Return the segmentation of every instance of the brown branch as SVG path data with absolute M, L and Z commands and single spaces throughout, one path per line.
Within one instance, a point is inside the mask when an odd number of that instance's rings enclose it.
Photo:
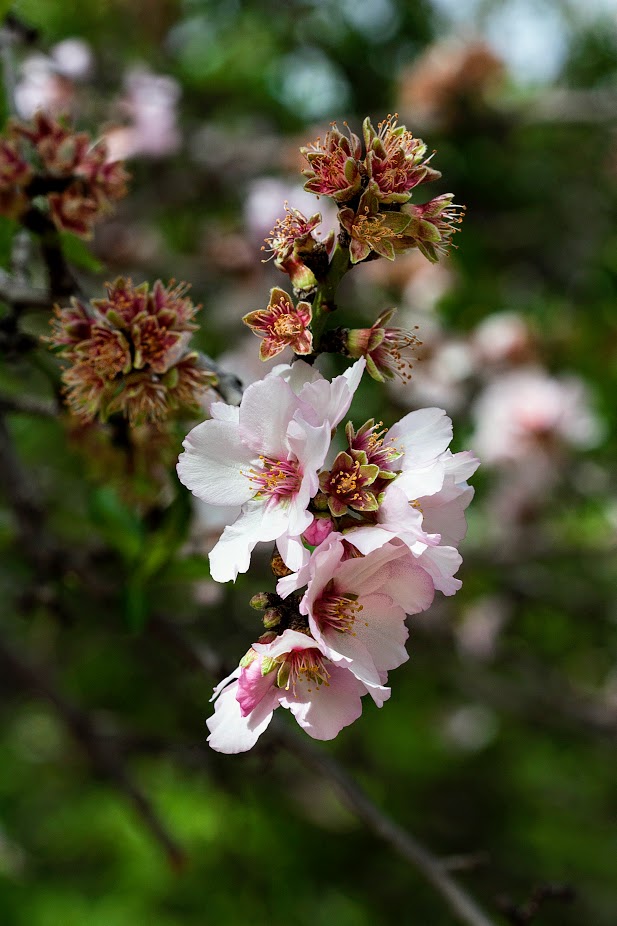
M 494 922 L 482 911 L 471 897 L 449 874 L 446 866 L 407 831 L 381 811 L 341 765 L 325 751 L 303 735 L 297 734 L 276 716 L 272 725 L 276 742 L 329 781 L 335 788 L 345 806 L 377 836 L 420 872 L 442 897 L 458 921 L 469 926 L 495 926 Z M 185 663 L 192 668 L 206 673 L 220 675 L 225 671 L 222 661 L 213 650 L 196 646 L 172 624 L 161 617 L 156 617 L 152 623 L 153 629 L 178 651 Z
M 175 869 L 182 867 L 185 861 L 185 853 L 167 830 L 150 801 L 130 776 L 112 740 L 100 732 L 90 715 L 66 699 L 56 687 L 47 671 L 38 666 L 31 665 L 7 643 L 0 639 L 0 661 L 21 687 L 31 691 L 49 701 L 60 716 L 71 735 L 87 755 L 94 769 L 105 777 L 124 795 L 146 827 L 162 848 L 171 867 Z

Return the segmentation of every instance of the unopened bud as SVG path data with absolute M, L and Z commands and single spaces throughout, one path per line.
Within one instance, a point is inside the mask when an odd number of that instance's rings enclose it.
M 263 610 L 267 608 L 270 602 L 270 597 L 267 593 L 263 592 L 259 592 L 252 597 L 249 602 L 250 607 L 254 609 L 259 611 Z
M 281 610 L 275 607 L 269 607 L 264 611 L 263 618 L 263 624 L 266 629 L 272 629 L 280 624 L 283 616 Z

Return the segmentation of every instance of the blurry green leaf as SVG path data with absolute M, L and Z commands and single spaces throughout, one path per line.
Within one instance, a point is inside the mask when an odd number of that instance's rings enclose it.
M 182 583 L 185 582 L 197 581 L 210 578 L 209 562 L 206 556 L 200 556 L 192 555 L 184 558 L 175 560 L 167 565 L 164 571 L 160 574 L 160 578 L 165 581 Z
M 90 513 L 93 522 L 111 548 L 119 552 L 125 561 L 134 562 L 138 557 L 143 547 L 144 539 L 144 530 L 140 520 L 118 497 L 115 491 L 110 487 L 98 487 L 92 492 L 90 498 Z
M 127 581 L 124 599 L 124 606 L 126 621 L 130 630 L 137 632 L 144 628 L 148 615 L 149 603 L 146 588 L 144 583 L 143 576 L 139 573 L 134 573 Z
M 82 239 L 71 233 L 67 232 L 61 232 L 60 236 L 63 252 L 69 262 L 82 269 L 97 273 L 102 272 L 104 268 L 98 259 L 93 255 L 88 246 Z

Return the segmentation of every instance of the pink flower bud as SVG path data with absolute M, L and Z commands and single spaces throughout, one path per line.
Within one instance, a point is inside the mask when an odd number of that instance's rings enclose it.
M 303 538 L 312 546 L 319 546 L 332 531 L 334 527 L 332 520 L 328 517 L 315 517 L 312 523 L 304 533 Z

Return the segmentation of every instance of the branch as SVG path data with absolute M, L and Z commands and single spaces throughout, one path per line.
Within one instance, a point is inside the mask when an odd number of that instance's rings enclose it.
M 13 395 L 0 394 L 0 413 L 5 412 L 14 412 L 48 418 L 57 418 L 59 411 L 57 403 L 19 394 Z
M 277 743 L 332 783 L 346 807 L 374 833 L 421 873 L 442 897 L 458 920 L 467 926 L 496 926 L 449 873 L 446 866 L 417 840 L 379 809 L 340 764 L 325 751 L 303 736 L 297 734 L 275 717 L 272 725 Z M 176 648 L 188 666 L 211 675 L 215 669 L 217 675 L 225 672 L 221 658 L 209 648 L 197 647 L 164 618 L 156 617 L 151 624 L 157 633 Z
M 67 700 L 55 686 L 47 672 L 40 667 L 32 666 L 8 644 L 0 638 L 0 661 L 23 688 L 34 691 L 52 704 L 76 742 L 81 746 L 95 769 L 111 782 L 124 795 L 146 827 L 162 848 L 171 867 L 177 870 L 184 865 L 185 854 L 159 818 L 152 804 L 128 774 L 121 757 L 111 740 L 100 732 L 91 716 Z

